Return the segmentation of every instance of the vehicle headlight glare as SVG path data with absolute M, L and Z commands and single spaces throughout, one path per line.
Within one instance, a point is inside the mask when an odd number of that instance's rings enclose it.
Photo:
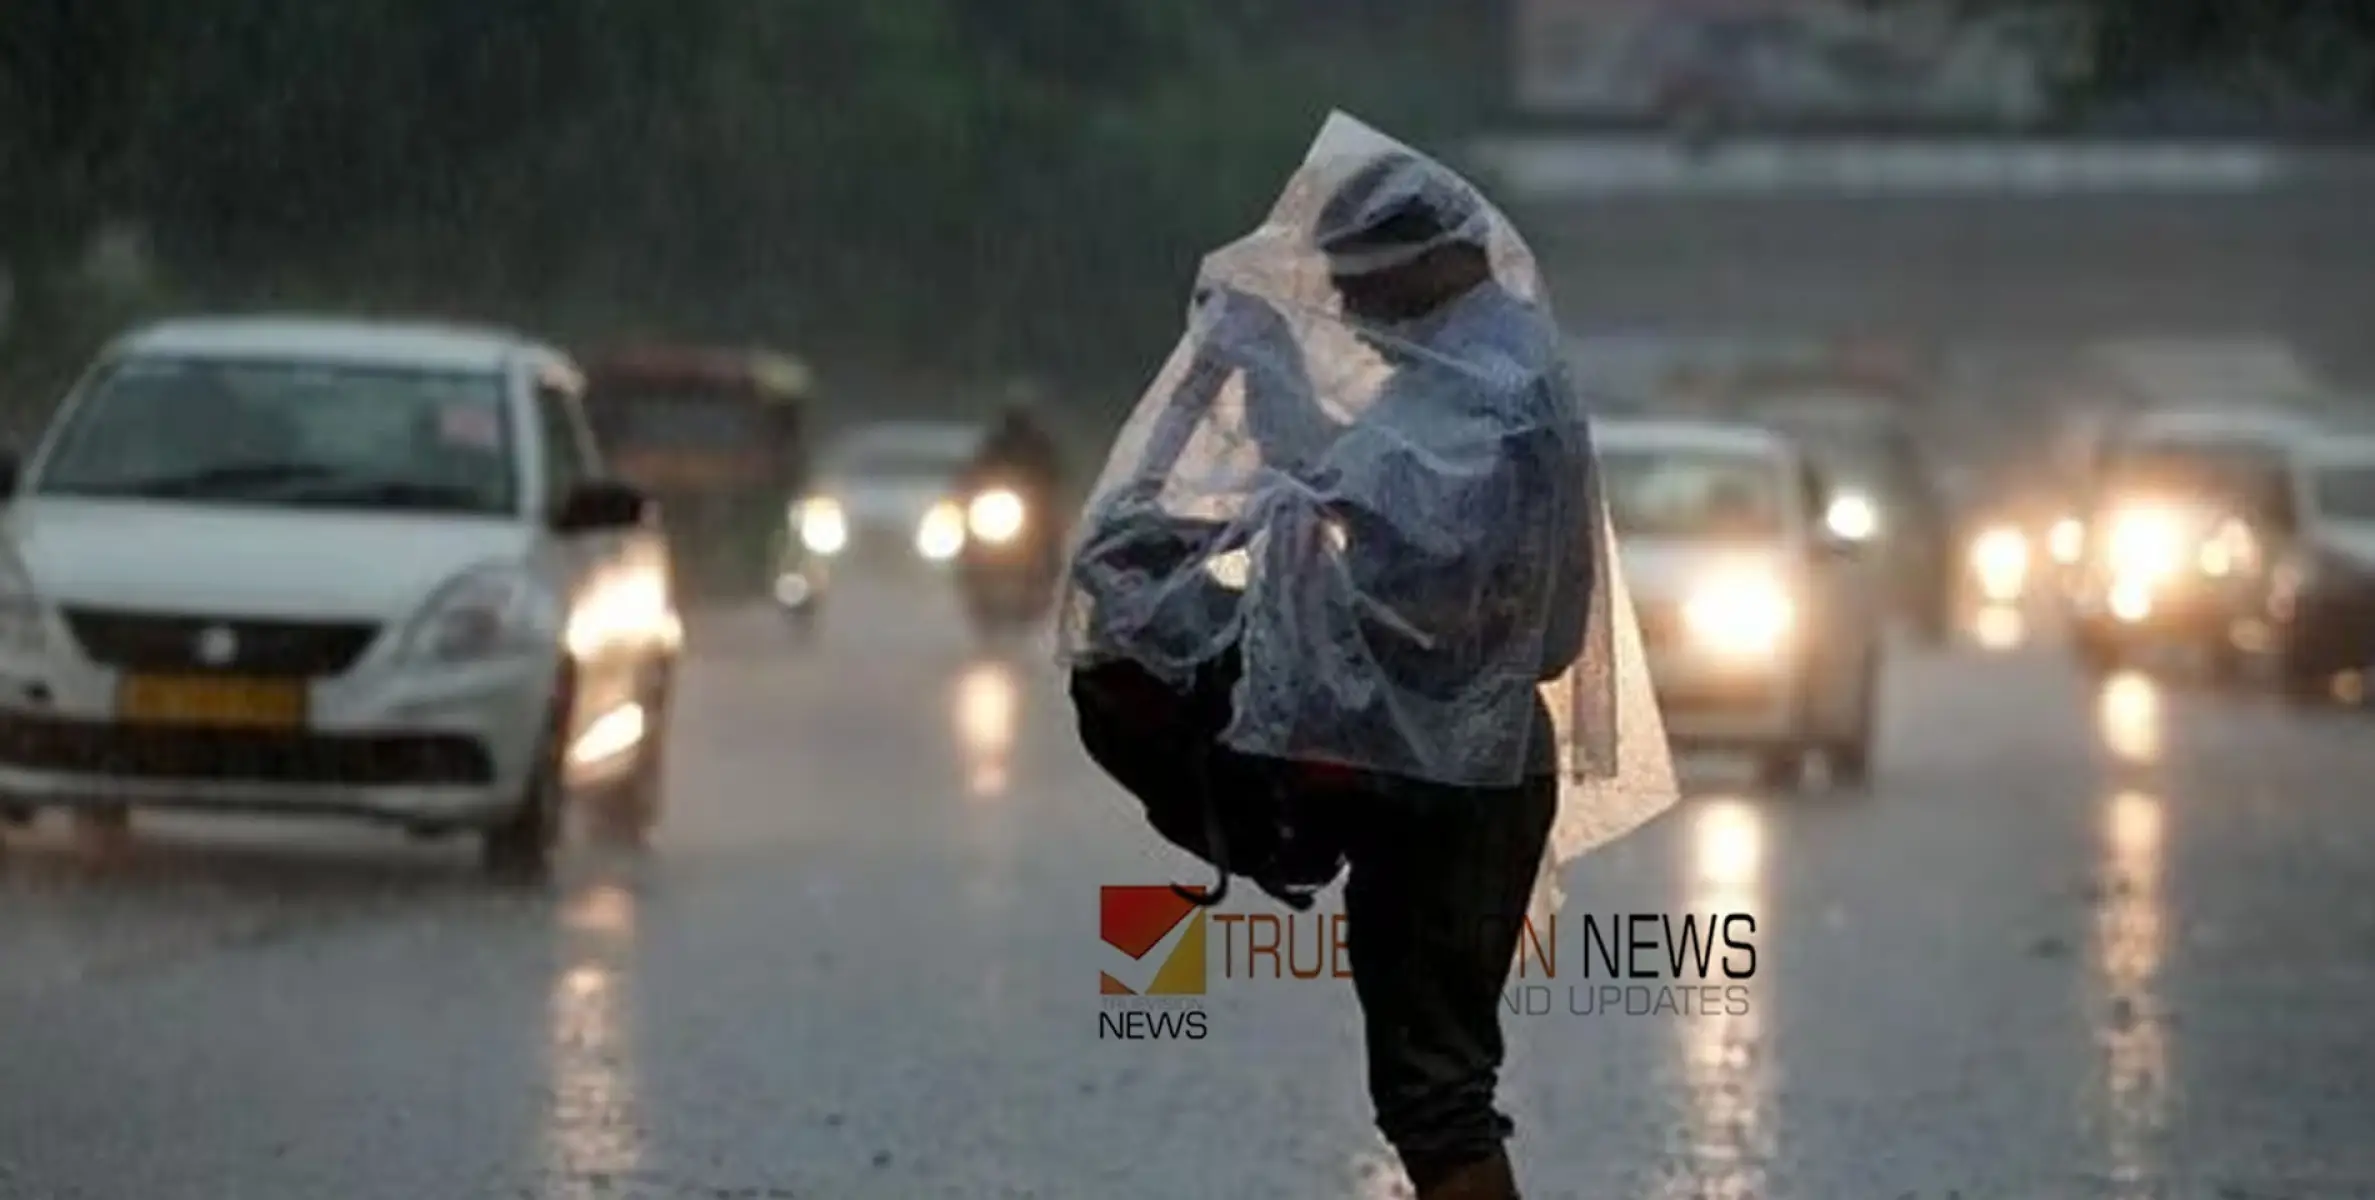
M 583 660 L 620 645 L 673 644 L 682 634 L 664 579 L 656 573 L 639 573 L 594 587 L 572 606 L 564 640 L 572 656 Z
M 2056 563 L 2065 566 L 2071 566 L 2078 563 L 2083 553 L 2085 534 L 2084 524 L 2076 518 L 2066 517 L 2055 522 L 2048 533 L 2049 554 Z
M 799 506 L 796 521 L 802 543 L 813 553 L 829 556 L 839 553 L 847 546 L 849 535 L 846 514 L 838 503 L 828 498 L 815 498 Z
M 1861 493 L 1841 493 L 1833 499 L 1826 512 L 1825 523 L 1834 536 L 1853 541 L 1868 540 L 1877 534 L 1880 522 L 1878 508 L 1870 497 Z
M 2030 550 L 2027 537 L 2017 528 L 1997 527 L 1981 534 L 1973 543 L 1971 549 L 1971 564 L 1982 589 L 1991 600 L 2016 599 L 2024 589 L 2030 565 Z
M 2115 577 L 2149 583 L 2164 580 L 2178 571 L 2184 561 L 2183 533 L 2176 518 L 2166 512 L 2142 511 L 2122 514 L 2111 524 L 2107 541 L 2107 564 Z
M 933 506 L 920 523 L 915 540 L 916 551 L 927 560 L 941 562 L 953 559 L 964 547 L 966 535 L 965 513 L 954 503 L 944 501 Z
M 1684 619 L 1695 639 L 1724 653 L 1751 655 L 1771 653 L 1779 648 L 1795 622 L 1795 607 L 1787 593 L 1772 580 L 1757 577 L 1712 582 L 1693 594 L 1684 607 Z
M 971 536 L 993 543 L 1007 543 L 1020 535 L 1026 520 L 1026 507 L 1021 497 L 1010 489 L 996 488 L 981 493 L 973 499 L 967 510 L 967 528 Z

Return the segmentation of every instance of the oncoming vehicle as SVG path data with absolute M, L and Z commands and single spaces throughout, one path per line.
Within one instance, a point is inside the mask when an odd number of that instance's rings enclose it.
M 1727 425 L 1616 421 L 1595 423 L 1594 435 L 1606 501 L 1634 596 L 1644 646 L 1670 738 L 1678 748 L 1753 752 L 1766 784 L 1787 787 L 1800 781 L 1809 755 L 1820 753 L 1834 778 L 1855 785 L 1870 772 L 1882 647 L 1875 597 L 1860 565 L 1861 548 L 1824 527 L 1830 496 L 1816 469 L 1785 438 L 1767 431 Z
M 982 438 L 978 426 L 962 422 L 897 421 L 858 427 L 834 441 L 821 459 L 816 486 L 790 505 L 774 588 L 776 600 L 800 632 L 812 632 L 835 576 L 854 570 L 897 578 L 921 569 L 937 572 L 954 564 L 967 543 L 969 515 L 960 484 Z
M 2375 436 L 2323 438 L 2300 447 L 2294 460 L 2296 505 L 2301 517 L 2299 536 L 2271 573 L 2268 624 L 2277 677 L 2286 695 L 2319 700 L 2331 695 L 2333 680 L 2342 673 L 2375 670 Z
M 533 877 L 547 866 L 571 802 L 582 802 L 604 837 L 638 841 L 659 817 L 668 713 L 681 632 L 667 584 L 668 556 L 651 504 L 636 488 L 607 479 L 581 408 L 579 375 L 562 354 L 510 334 L 391 324 L 281 318 L 167 322 L 112 345 L 62 406 L 28 462 L 5 462 L 6 517 L 0 524 L 0 804 L 24 813 L 63 807 L 112 826 L 142 807 L 357 816 L 431 835 L 476 831 L 490 870 Z
M 1813 459 L 1834 489 L 1824 521 L 1838 537 L 1872 544 L 1871 564 L 1884 585 L 1889 609 L 1908 620 L 1925 641 L 1941 641 L 1952 629 L 1964 563 L 1955 546 L 1949 507 L 1905 412 L 1917 399 L 1875 382 L 1816 374 L 1801 376 L 1788 374 L 1736 384 L 1729 406 L 1732 415 L 1788 435 Z
M 2093 671 L 2110 671 L 2151 650 L 2173 648 L 2198 653 L 2216 679 L 2233 679 L 2244 664 L 2272 580 L 2269 569 L 2288 554 L 2298 528 L 2291 455 L 2315 426 L 2283 414 L 2170 412 L 2139 416 L 2115 431 L 2101 449 L 2082 523 L 2085 538 L 2071 597 L 2073 640 L 2082 665 Z
M 814 380 L 804 363 L 779 354 L 660 346 L 610 352 L 591 358 L 587 364 L 589 417 L 613 470 L 661 503 L 667 516 L 680 584 L 688 593 L 735 598 L 758 595 L 769 583 L 768 558 L 779 532 L 781 500 L 806 485 L 805 407 L 813 400 Z

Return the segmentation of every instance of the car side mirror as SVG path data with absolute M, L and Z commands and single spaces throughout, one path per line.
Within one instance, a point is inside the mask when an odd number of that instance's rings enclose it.
M 622 481 L 598 480 L 581 484 L 571 490 L 552 513 L 550 523 L 555 533 L 574 534 L 628 529 L 643 524 L 653 514 L 654 504 L 641 489 Z

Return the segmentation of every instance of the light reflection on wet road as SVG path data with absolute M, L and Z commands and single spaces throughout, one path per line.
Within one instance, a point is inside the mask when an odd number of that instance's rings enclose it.
M 551 897 L 509 894 L 480 885 L 464 852 L 334 827 L 147 821 L 120 861 L 85 862 L 55 829 L 18 840 L 0 866 L 0 1197 L 880 1197 L 1388 1196 L 1369 1130 L 1350 989 L 1336 981 L 1214 981 L 1204 1042 L 1099 1040 L 1095 887 L 1204 877 L 1157 842 L 1080 758 L 1058 678 L 1032 654 L 978 660 L 943 606 L 896 599 L 848 607 L 817 653 L 795 653 L 758 615 L 704 635 L 677 722 L 673 812 L 648 862 L 573 856 Z M 1697 1016 L 1552 1013 L 1511 1017 L 1508 1090 L 1529 1197 L 2349 1198 L 2375 1195 L 2375 1039 L 2375 806 L 2365 802 L 2375 751 L 2366 714 L 2308 713 L 2124 675 L 2091 688 L 2043 648 L 2009 644 L 1908 659 L 1893 669 L 1875 792 L 1760 796 L 1722 765 L 1694 767 L 1684 808 L 1566 870 L 1563 913 L 1753 913 L 1758 961 L 1746 1013 Z

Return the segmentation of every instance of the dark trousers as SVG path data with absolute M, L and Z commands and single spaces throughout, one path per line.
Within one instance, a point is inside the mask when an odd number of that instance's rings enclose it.
M 1290 885 L 1323 883 L 1348 866 L 1345 894 L 1347 948 L 1364 1021 L 1369 1086 L 1378 1126 L 1421 1187 L 1496 1150 L 1513 1129 L 1493 1103 L 1505 1050 L 1498 1017 L 1505 987 L 1556 812 L 1557 780 L 1546 775 L 1506 789 L 1462 788 L 1250 759 L 1212 745 L 1226 713 L 1225 692 L 1202 686 L 1186 697 L 1169 693 L 1132 669 L 1105 669 L 1076 675 L 1072 688 L 1086 749 L 1145 805 L 1150 822 L 1171 841 L 1212 862 L 1205 805 L 1215 803 L 1232 870 Z
M 1449 1171 L 1490 1155 L 1513 1130 L 1493 1103 L 1505 1051 L 1499 1020 L 1502 997 L 1557 808 L 1556 778 L 1543 777 L 1509 789 L 1459 789 L 1398 782 L 1384 789 L 1357 788 L 1313 798 L 1350 862 L 1345 895 L 1348 952 L 1364 1020 L 1369 1088 L 1379 1129 L 1397 1151 L 1414 1182 L 1424 1188 Z

